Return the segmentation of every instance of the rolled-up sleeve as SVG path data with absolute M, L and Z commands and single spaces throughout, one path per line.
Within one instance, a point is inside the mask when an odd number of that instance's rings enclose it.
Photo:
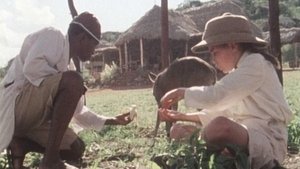
M 92 129 L 97 131 L 101 131 L 103 128 L 107 119 L 107 117 L 99 115 L 89 109 L 88 107 L 84 106 L 84 97 L 82 96 L 78 104 L 77 105 L 72 121 L 77 125 L 82 128 L 87 129 Z

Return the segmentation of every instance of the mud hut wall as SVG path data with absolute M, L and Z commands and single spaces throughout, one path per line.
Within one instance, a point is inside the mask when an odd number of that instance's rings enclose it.
M 120 58 L 121 56 L 122 61 L 119 66 L 122 70 L 125 70 L 126 67 L 128 67 L 128 71 L 134 70 L 138 68 L 139 67 L 141 62 L 140 61 L 140 44 L 139 40 L 135 39 L 127 43 L 127 49 L 128 61 L 128 65 L 124 65 L 126 64 L 125 57 L 125 43 L 119 46 L 120 53 L 118 53 L 118 55 L 121 54 Z M 118 60 L 120 60 L 119 58 Z
M 160 64 L 161 48 L 161 43 L 160 39 L 144 39 L 144 64 L 146 69 L 158 69 Z
M 120 65 L 119 57 L 119 53 L 116 49 L 116 51 L 113 51 L 105 52 L 104 55 L 105 60 L 104 58 L 104 64 L 112 65 L 114 61 L 114 63 L 118 66 Z
M 101 72 L 103 68 L 104 64 L 104 60 L 103 57 L 104 57 L 102 53 L 96 53 L 90 60 L 88 64 L 87 65 L 88 69 L 90 70 L 90 74 L 92 74 L 94 72 Z
M 102 53 L 97 53 L 90 59 L 90 63 L 91 62 L 103 61 L 103 58 Z
M 150 70 L 160 69 L 161 53 L 161 40 L 159 39 L 143 39 L 144 64 L 144 68 Z M 194 41 L 193 43 L 189 41 L 183 40 L 175 40 L 169 39 L 170 46 L 169 52 L 170 62 L 171 62 L 177 58 L 185 57 L 186 43 L 188 43 L 188 55 L 194 55 L 196 54 L 192 54 L 191 49 L 192 46 L 199 42 L 198 40 Z M 128 60 L 128 64 L 129 70 L 134 70 L 140 67 L 141 62 L 140 57 L 140 42 L 138 38 L 127 43 Z M 125 60 L 124 44 L 123 43 L 120 47 L 122 60 Z M 123 65 L 122 66 L 123 70 L 125 61 L 122 61 Z
M 129 42 L 128 42 L 127 46 L 128 54 L 128 62 L 129 70 L 135 70 L 139 67 L 141 63 L 140 58 L 140 43 L 139 39 L 135 39 L 133 40 Z
M 113 62 L 119 66 L 119 54 L 118 50 L 114 51 L 105 51 L 97 53 L 94 57 L 91 58 L 90 63 L 92 65 L 96 65 L 96 66 L 101 64 L 102 65 L 109 64 L 107 65 L 112 65 Z
M 119 67 L 121 70 L 122 73 L 125 69 L 125 46 L 124 48 L 125 44 L 123 44 L 118 47 L 119 51 L 119 59 L 120 57 L 119 61 L 120 61 Z

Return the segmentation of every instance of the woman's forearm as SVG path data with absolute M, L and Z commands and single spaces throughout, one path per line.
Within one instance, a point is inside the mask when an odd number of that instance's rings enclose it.
M 198 113 L 179 113 L 178 116 L 177 118 L 176 116 L 176 120 L 179 121 L 186 121 L 190 122 L 201 123 L 200 119 L 198 115 Z

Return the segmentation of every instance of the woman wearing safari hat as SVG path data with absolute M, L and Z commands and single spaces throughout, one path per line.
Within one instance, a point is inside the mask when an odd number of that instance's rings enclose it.
M 200 122 L 203 127 L 201 136 L 209 146 L 217 147 L 220 152 L 224 150 L 225 145 L 230 144 L 238 145 L 245 153 L 249 154 L 249 160 L 252 169 L 264 169 L 273 168 L 277 163 L 281 163 L 284 159 L 287 151 L 287 125 L 292 118 L 292 114 L 284 97 L 283 91 L 276 72 L 278 65 L 276 58 L 271 55 L 267 52 L 267 43 L 253 34 L 251 30 L 250 21 L 243 16 L 226 13 L 208 21 L 201 41 L 191 49 L 196 53 L 207 48 L 211 54 L 213 62 L 217 68 L 228 74 L 212 86 L 199 86 L 187 88 L 177 88 L 167 93 L 161 100 L 162 108 L 159 115 L 162 121 L 185 121 Z M 201 112 L 187 114 L 164 109 L 184 98 L 185 106 L 202 109 Z M 171 131 L 171 135 L 178 137 L 187 130 L 182 126 L 176 124 Z

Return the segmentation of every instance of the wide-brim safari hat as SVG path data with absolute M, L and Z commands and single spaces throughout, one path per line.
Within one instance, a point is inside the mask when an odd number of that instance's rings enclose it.
M 252 43 L 262 47 L 267 45 L 266 41 L 254 35 L 252 28 L 251 23 L 247 18 L 241 15 L 236 15 L 229 13 L 224 13 L 224 14 L 211 19 L 206 23 L 204 32 L 202 38 L 202 39 L 199 43 L 192 47 L 192 51 L 195 53 L 198 53 L 202 51 L 207 49 L 208 46 L 221 45 L 221 44 L 230 43 Z

